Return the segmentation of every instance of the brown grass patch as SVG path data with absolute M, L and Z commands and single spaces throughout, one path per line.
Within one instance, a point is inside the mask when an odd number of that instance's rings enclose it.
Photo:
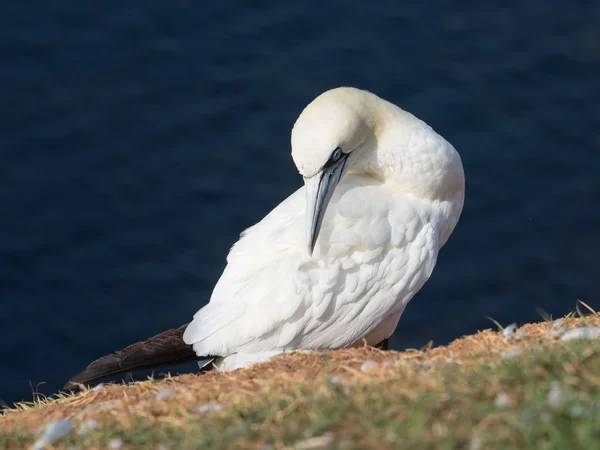
M 456 364 L 465 370 L 474 365 L 497 363 L 503 351 L 518 347 L 523 350 L 558 340 L 550 334 L 554 322 L 544 322 L 524 325 L 508 339 L 501 332 L 487 330 L 455 340 L 451 344 L 422 351 L 382 351 L 368 347 L 342 350 L 290 354 L 250 368 L 226 373 L 208 373 L 200 375 L 183 375 L 127 384 L 110 384 L 98 389 L 87 389 L 54 399 L 46 400 L 33 405 L 21 404 L 0 416 L 0 429 L 9 430 L 23 427 L 32 430 L 54 419 L 65 417 L 73 419 L 76 426 L 88 419 L 117 422 L 125 426 L 140 418 L 155 423 L 182 425 L 199 405 L 218 404 L 242 406 L 264 399 L 274 401 L 302 391 L 323 389 L 333 376 L 344 385 L 356 385 L 362 383 L 380 383 L 398 376 L 399 370 L 408 376 L 416 372 L 427 373 L 427 369 L 443 364 Z M 571 317 L 562 318 L 562 327 L 568 329 L 585 325 L 600 325 L 600 317 L 594 314 L 583 319 Z M 378 363 L 372 368 L 364 371 L 360 368 L 366 360 Z M 424 387 L 429 382 L 423 377 Z

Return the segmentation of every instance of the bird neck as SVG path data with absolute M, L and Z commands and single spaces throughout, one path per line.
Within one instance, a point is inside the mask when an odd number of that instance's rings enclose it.
M 428 125 L 411 114 L 406 112 L 394 105 L 386 102 L 377 112 L 377 127 L 373 127 L 373 132 L 358 149 L 354 169 L 355 173 L 375 179 L 386 184 L 392 185 L 394 189 L 425 200 L 434 201 L 453 201 L 460 202 L 464 192 L 464 174 L 460 157 L 452 145 L 439 135 Z

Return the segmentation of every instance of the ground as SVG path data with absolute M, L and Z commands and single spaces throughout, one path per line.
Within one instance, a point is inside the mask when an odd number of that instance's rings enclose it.
M 516 331 L 512 328 L 487 330 L 457 340 L 446 346 L 399 352 L 365 348 L 288 355 L 247 369 L 233 372 L 175 376 L 127 384 L 105 385 L 19 405 L 0 416 L 0 448 L 29 448 L 50 422 L 63 418 L 70 419 L 73 429 L 55 444 L 56 448 L 174 448 L 292 448 L 299 449 L 334 448 L 461 448 L 476 450 L 486 448 L 600 448 L 600 340 L 592 334 L 600 324 L 600 317 L 593 313 L 525 325 Z M 591 334 L 583 339 L 565 340 L 565 331 L 584 326 Z

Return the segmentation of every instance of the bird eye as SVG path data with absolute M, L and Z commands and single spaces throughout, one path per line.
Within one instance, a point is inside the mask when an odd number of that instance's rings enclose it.
M 332 155 L 332 159 L 334 163 L 335 162 L 338 161 L 341 156 L 342 152 L 341 148 L 339 147 L 335 149 Z

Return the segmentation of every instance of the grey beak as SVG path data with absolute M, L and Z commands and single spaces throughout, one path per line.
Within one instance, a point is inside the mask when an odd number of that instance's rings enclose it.
M 306 190 L 306 199 L 307 205 L 306 216 L 307 220 L 306 225 L 306 232 L 308 253 L 312 256 L 319 234 L 325 213 L 330 200 L 336 187 L 340 180 L 348 155 L 344 153 L 341 158 L 335 163 L 328 167 L 324 167 L 322 171 L 309 178 L 304 178 Z

